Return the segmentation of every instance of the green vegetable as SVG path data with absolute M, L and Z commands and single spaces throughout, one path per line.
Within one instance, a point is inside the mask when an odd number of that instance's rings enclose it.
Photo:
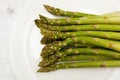
M 40 14 L 40 18 L 43 23 L 46 23 L 52 25 L 68 25 L 81 24 L 120 24 L 120 17 L 114 17 L 108 16 L 110 17 L 104 16 L 91 17 L 83 18 L 66 18 L 56 19 L 52 19 L 45 17 L 41 15 Z
M 106 61 L 101 60 L 103 61 L 98 61 L 84 62 L 72 62 L 66 63 L 56 64 L 46 67 L 41 68 L 37 71 L 40 72 L 48 72 L 60 69 L 64 69 L 67 68 L 65 69 L 70 68 L 88 68 L 101 67 L 120 67 L 120 60 L 104 60 Z
M 46 24 L 42 23 L 41 20 L 37 19 L 36 18 L 35 22 L 39 29 L 39 27 L 41 27 L 49 30 L 58 31 L 84 31 L 88 30 L 86 31 L 90 30 L 94 31 L 92 30 L 103 31 L 120 31 L 120 25 L 106 24 L 98 24 L 84 25 L 76 25 L 62 26 L 53 26 Z
M 53 57 L 51 58 L 62 57 L 70 55 L 81 55 L 79 54 L 88 55 L 99 55 L 113 58 L 118 59 L 120 59 L 120 52 L 118 52 L 110 50 L 99 48 L 92 48 L 88 47 L 90 48 L 70 48 L 65 50 L 59 51 L 58 50 L 55 54 L 54 52 L 54 56 L 52 53 L 52 55 L 49 53 L 45 53 L 47 54 L 42 55 L 43 58 L 47 58 L 49 56 Z M 47 50 L 45 51 L 47 52 Z
M 62 18 L 53 19 L 39 15 L 40 19 L 36 19 L 35 22 L 36 26 L 40 29 L 41 33 L 44 37 L 41 39 L 41 43 L 44 44 L 45 44 L 45 46 L 42 50 L 41 54 L 42 60 L 39 64 L 39 67 L 42 67 L 37 71 L 40 72 L 46 72 L 53 71 L 58 69 L 73 68 L 77 68 L 96 67 L 120 67 L 120 13 L 119 15 L 120 12 L 115 12 L 107 14 L 101 15 L 97 15 L 84 13 L 68 11 L 64 11 L 64 10 L 47 5 L 44 5 L 45 9 L 49 12 L 54 15 L 61 16 L 66 16 Z
M 68 61 L 66 62 L 73 61 L 91 61 L 104 60 L 110 60 L 114 58 L 104 57 L 106 56 L 92 55 L 70 55 L 72 56 L 68 56 L 57 58 L 59 57 L 54 58 L 50 57 L 43 59 L 42 62 L 39 63 L 39 64 L 40 67 L 44 67 L 54 64 L 58 62 L 64 62 Z
M 120 33 L 118 32 L 113 32 L 99 31 L 83 31 L 69 32 L 64 32 L 52 31 L 45 29 L 41 29 L 41 33 L 45 36 L 50 38 L 59 39 L 65 39 L 69 37 L 82 36 L 90 36 L 104 38 L 109 39 L 120 40 Z
M 61 9 L 49 6 L 50 5 L 44 5 L 45 9 L 50 13 L 58 16 L 62 16 L 75 17 L 79 17 L 92 16 L 96 16 L 96 15 L 84 13 L 76 12 L 68 11 L 64 11 Z
M 92 55 L 100 55 L 113 58 L 118 59 L 120 59 L 120 52 L 117 52 L 110 50 L 99 48 L 74 48 L 72 49 L 73 48 L 61 51 L 59 51 L 55 54 L 55 58 L 57 55 L 57 57 L 61 57 L 69 55 L 83 54 Z

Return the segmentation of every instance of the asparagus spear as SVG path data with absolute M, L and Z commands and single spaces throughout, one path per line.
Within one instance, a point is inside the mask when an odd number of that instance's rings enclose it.
M 106 24 L 98 24 L 84 25 L 76 25 L 62 26 L 53 26 L 46 24 L 42 23 L 41 20 L 37 19 L 35 20 L 35 24 L 39 27 L 37 28 L 42 27 L 49 30 L 60 31 L 79 31 L 90 30 L 94 31 L 92 30 L 105 31 L 120 31 L 120 25 Z
M 55 58 L 57 55 L 57 57 L 61 57 L 69 55 L 79 54 L 83 54 L 92 55 L 90 54 L 94 55 L 95 55 L 95 54 L 109 57 L 117 59 L 120 59 L 120 52 L 117 52 L 110 50 L 99 48 L 74 48 L 72 49 L 73 48 L 61 51 L 59 51 L 55 54 Z M 53 56 L 52 57 L 53 59 Z
M 64 41 L 62 39 L 58 40 L 57 38 L 57 40 L 50 38 L 44 37 L 41 39 L 41 43 L 44 44 L 48 44 L 46 45 L 51 44 L 58 43 L 60 41 Z M 96 46 L 88 44 L 76 43 L 77 44 L 72 44 L 63 48 L 67 49 L 65 48 L 70 48 L 83 47 L 99 47 L 97 46 Z
M 50 38 L 59 39 L 59 38 L 64 39 L 68 37 L 81 36 L 91 36 L 104 38 L 109 39 L 120 40 L 120 33 L 118 32 L 113 32 L 99 31 L 84 31 L 70 32 L 64 32 L 52 31 L 45 29 L 41 29 L 41 33 L 45 36 Z
M 66 63 L 56 64 L 46 67 L 41 68 L 37 71 L 40 72 L 48 72 L 60 69 L 64 69 L 67 68 L 65 69 L 70 68 L 86 68 L 90 67 L 88 68 L 92 67 L 90 68 L 99 67 L 120 67 L 120 60 L 107 60 L 103 61 L 98 61 L 84 62 L 74 62 Z
M 99 46 L 105 48 L 114 50 L 120 52 L 120 42 L 119 41 L 115 41 L 111 40 L 103 39 L 95 37 L 81 36 L 77 36 L 75 37 L 67 38 L 66 40 L 59 42 L 57 42 L 54 44 L 47 45 L 43 50 L 41 54 L 42 55 L 43 54 L 47 55 L 45 54 L 53 54 L 57 51 L 61 50 L 62 47 L 70 45 L 76 43 L 80 43 L 80 42 L 88 44 L 93 44 L 91 45 Z
M 49 53 L 47 54 L 43 54 L 42 57 L 45 58 L 49 56 L 51 56 L 52 59 L 53 57 L 53 59 L 57 57 L 62 57 L 70 55 L 78 55 L 82 54 L 86 55 L 84 54 L 91 55 L 100 55 L 113 58 L 118 59 L 120 59 L 120 52 L 118 52 L 110 50 L 99 48 L 72 48 L 74 49 L 71 48 L 69 49 L 58 51 L 55 53 L 54 52 L 54 56 L 52 53 L 52 55 Z
M 108 16 L 110 17 L 104 16 L 93 17 L 83 18 L 66 18 L 56 19 L 52 19 L 45 17 L 41 15 L 40 14 L 40 18 L 43 23 L 46 23 L 52 25 L 68 25 L 81 24 L 120 24 L 120 17 L 112 17 Z
M 50 57 L 48 58 L 43 59 L 39 64 L 40 67 L 44 67 L 54 64 L 58 62 L 58 63 L 60 62 L 64 62 L 68 61 L 66 62 L 73 61 L 91 61 L 104 60 L 110 60 L 114 58 L 104 57 L 106 56 L 94 55 L 70 55 L 72 56 L 67 56 L 59 58 L 57 58 L 57 57 L 53 59 L 53 58 Z
M 53 7 L 48 5 L 44 5 L 44 7 L 46 10 L 52 14 L 59 16 L 63 16 L 74 17 L 78 17 L 91 16 L 95 16 L 97 15 L 84 13 L 77 12 L 65 11 L 61 9 Z

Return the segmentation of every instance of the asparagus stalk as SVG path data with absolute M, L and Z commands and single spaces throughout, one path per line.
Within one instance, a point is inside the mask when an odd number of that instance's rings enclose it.
M 76 55 L 81 54 L 94 55 L 100 55 L 113 58 L 118 59 L 120 59 L 120 52 L 117 52 L 110 50 L 99 48 L 74 48 L 72 49 L 73 48 L 61 51 L 58 51 L 54 56 L 54 57 L 52 55 L 52 58 L 56 57 L 57 55 L 57 57 L 61 57 L 69 55 L 74 55 L 75 54 Z
M 53 58 L 50 57 L 48 58 L 43 59 L 39 64 L 40 67 L 44 67 L 54 64 L 58 62 L 58 63 L 60 62 L 64 62 L 68 61 L 66 62 L 73 61 L 91 61 L 104 60 L 110 60 L 114 58 L 104 57 L 106 56 L 94 55 L 70 55 L 72 56 L 67 56 L 59 58 L 57 58 L 57 57 L 53 59 Z
M 103 39 L 95 37 L 81 36 L 77 36 L 75 37 L 67 38 L 66 40 L 59 42 L 53 43 L 55 44 L 50 44 L 46 46 L 45 47 L 42 52 L 41 55 L 43 54 L 47 55 L 45 54 L 53 54 L 57 51 L 61 50 L 62 48 L 62 47 L 70 45 L 76 43 L 81 43 L 79 42 L 89 44 L 101 47 L 114 50 L 120 52 L 120 42 L 119 41 L 115 41 L 111 40 Z
M 64 32 L 52 31 L 45 29 L 41 29 L 41 33 L 45 36 L 50 38 L 59 39 L 59 38 L 64 39 L 68 37 L 81 36 L 90 36 L 104 38 L 109 39 L 120 40 L 120 33 L 118 32 L 113 32 L 99 31 L 83 31 L 69 32 Z
M 70 68 L 86 68 L 90 67 L 88 68 L 92 67 L 90 68 L 99 67 L 120 67 L 120 60 L 107 60 L 103 61 L 98 61 L 84 62 L 74 62 L 66 63 L 56 64 L 46 67 L 41 68 L 37 71 L 40 72 L 48 72 L 60 69 L 64 69 L 67 68 L 65 69 Z
M 81 24 L 120 24 L 120 17 L 112 17 L 108 16 L 110 17 L 104 16 L 93 17 L 83 18 L 66 18 L 56 19 L 52 19 L 45 17 L 41 15 L 40 14 L 40 18 L 43 23 L 46 23 L 52 25 L 68 25 Z
M 76 25 L 62 26 L 53 26 L 46 24 L 42 23 L 41 20 L 37 19 L 35 20 L 35 24 L 39 27 L 37 28 L 42 27 L 49 30 L 58 31 L 81 31 L 90 30 L 95 31 L 93 30 L 102 31 L 120 31 L 120 25 L 106 24 L 98 24 L 84 25 Z
M 61 16 L 74 17 L 78 17 L 91 16 L 95 16 L 97 15 L 84 13 L 77 12 L 65 11 L 61 9 L 53 7 L 48 5 L 44 5 L 44 8 L 49 12 L 54 15 Z
M 53 56 L 53 54 L 51 55 L 50 53 L 42 55 L 43 58 L 45 58 L 49 56 L 51 56 L 52 59 L 53 57 L 53 59 L 57 57 L 64 57 L 70 55 L 82 55 L 80 54 L 87 55 L 99 55 L 109 57 L 116 59 L 120 59 L 120 52 L 118 52 L 110 50 L 99 48 L 71 48 L 69 49 L 58 51 L 56 53 L 55 52 Z
M 43 44 L 47 44 L 45 45 L 52 44 L 60 42 L 58 41 L 64 41 L 61 39 L 57 40 L 59 39 L 56 40 L 51 38 L 45 37 L 44 36 L 41 40 L 42 45 Z M 83 47 L 99 47 L 97 46 L 96 46 L 88 44 L 76 43 L 74 44 L 72 44 L 63 48 L 67 49 L 65 48 L 70 48 Z

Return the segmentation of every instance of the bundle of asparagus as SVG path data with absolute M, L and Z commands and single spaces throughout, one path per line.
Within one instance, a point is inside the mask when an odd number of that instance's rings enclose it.
M 66 11 L 46 5 L 44 5 L 45 9 L 52 14 L 56 16 L 64 16 L 65 18 L 56 19 L 52 19 L 45 17 L 41 15 L 39 17 L 41 18 L 35 20 L 35 23 L 40 30 L 41 30 L 41 34 L 44 36 L 41 41 L 41 43 L 46 45 L 43 49 L 41 53 L 42 60 L 39 64 L 38 66 L 42 67 L 37 71 L 40 72 L 47 72 L 59 69 L 70 68 L 74 68 L 97 67 L 116 67 L 120 66 L 120 16 L 112 14 L 113 15 L 97 15 L 84 13 L 76 12 Z

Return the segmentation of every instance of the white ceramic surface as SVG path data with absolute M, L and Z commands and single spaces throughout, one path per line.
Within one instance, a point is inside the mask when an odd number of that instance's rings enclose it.
M 0 80 L 16 80 L 16 78 L 14 74 L 13 70 L 11 66 L 9 54 L 9 40 L 10 34 L 13 28 L 13 24 L 14 24 L 17 17 L 26 4 L 29 0 L 0 0 Z
M 41 54 L 39 54 L 43 46 L 43 45 L 40 44 L 40 40 L 42 37 L 42 35 L 40 35 L 39 30 L 35 25 L 34 23 L 34 19 L 38 18 L 38 14 L 41 14 L 48 17 L 55 17 L 50 14 L 43 8 L 43 4 L 49 4 L 49 5 L 61 8 L 65 10 L 78 11 L 87 12 L 91 13 L 102 14 L 115 11 L 119 11 L 120 9 L 113 1 L 109 0 L 84 0 L 86 1 L 80 0 L 74 0 L 74 2 L 69 0 L 32 0 L 25 8 L 17 20 L 14 26 L 14 27 L 10 42 L 10 56 L 12 64 L 14 70 L 18 80 L 59 80 L 78 80 L 76 79 L 83 80 L 108 80 L 110 76 L 111 76 L 115 69 L 116 68 L 100 68 L 88 69 L 90 68 L 82 69 L 71 69 L 59 70 L 48 73 L 36 73 L 37 68 L 38 69 L 37 65 L 40 60 L 39 55 Z

